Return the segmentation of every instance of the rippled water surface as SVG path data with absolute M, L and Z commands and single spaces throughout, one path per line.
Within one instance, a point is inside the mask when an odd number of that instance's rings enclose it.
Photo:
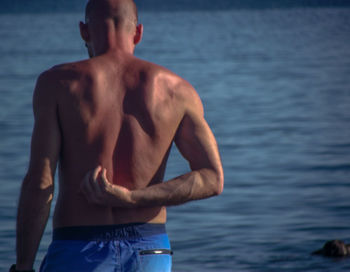
M 331 260 L 310 256 L 310 252 L 320 247 L 326 240 L 338 238 L 350 242 L 350 76 L 350 9 L 312 9 L 284 10 L 238 10 L 215 12 L 142 13 L 141 19 L 145 27 L 144 40 L 135 53 L 140 57 L 168 67 L 191 82 L 202 97 L 208 121 L 217 137 L 225 170 L 225 190 L 219 197 L 170 208 L 168 230 L 174 251 L 174 271 L 346 271 L 350 269 L 350 260 Z M 38 74 L 55 64 L 85 58 L 85 48 L 79 38 L 78 21 L 83 18 L 82 14 L 0 15 L 0 183 L 0 270 L 5 271 L 9 264 L 14 262 L 15 226 L 16 208 L 20 184 L 27 168 L 30 138 L 33 122 L 31 106 L 32 91 Z M 182 173 L 189 168 L 174 149 L 168 166 L 167 179 Z M 38 255 L 37 267 L 50 241 L 51 227 L 49 222 Z

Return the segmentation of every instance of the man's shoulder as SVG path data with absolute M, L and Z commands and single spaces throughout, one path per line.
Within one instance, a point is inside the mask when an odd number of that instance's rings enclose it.
M 138 71 L 140 76 L 150 81 L 154 84 L 159 84 L 163 89 L 167 89 L 175 92 L 181 95 L 187 96 L 192 94 L 196 92 L 193 86 L 186 80 L 180 76 L 176 73 L 163 66 L 159 65 L 155 63 L 139 59 L 134 60 L 138 63 Z
M 35 87 L 33 97 L 33 105 L 35 109 L 39 104 L 42 105 L 49 102 L 56 101 L 62 89 L 67 87 L 67 81 L 77 76 L 76 75 L 76 70 L 73 64 L 69 63 L 56 65 L 44 71 L 38 76 Z
M 43 85 L 50 86 L 51 91 L 65 89 L 77 84 L 79 82 L 83 82 L 82 78 L 87 78 L 92 74 L 91 72 L 90 64 L 86 61 L 78 61 L 80 62 L 75 62 L 60 64 L 54 66 L 42 72 L 39 76 L 37 81 L 37 85 Z
M 81 76 L 88 73 L 91 69 L 91 65 L 88 60 L 83 60 L 85 61 L 81 61 L 66 63 L 56 65 L 47 70 L 43 72 L 40 76 L 48 77 L 52 79 L 56 78 L 59 79 L 73 79 L 76 77 Z
M 167 101 L 176 106 L 178 110 L 186 112 L 195 110 L 203 114 L 203 107 L 202 102 L 199 95 L 193 85 L 188 81 L 174 72 L 162 66 L 152 63 L 148 65 L 152 69 L 146 69 L 148 74 L 152 80 L 153 86 L 158 86 L 155 89 L 157 93 L 157 97 L 163 98 L 162 101 Z M 168 99 L 163 99 L 166 97 Z
M 171 95 L 175 98 L 177 98 L 184 102 L 186 101 L 190 101 L 199 97 L 195 89 L 191 83 L 176 73 L 166 68 L 161 66 L 157 66 L 155 73 L 155 77 L 158 82 L 161 82 L 165 89 L 169 91 Z

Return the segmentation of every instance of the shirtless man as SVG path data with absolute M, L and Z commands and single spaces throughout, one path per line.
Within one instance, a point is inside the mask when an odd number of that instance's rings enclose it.
M 189 201 L 207 198 L 221 193 L 223 189 L 223 171 L 215 139 L 204 117 L 202 104 L 199 97 L 191 85 L 183 79 L 162 67 L 133 57 L 134 48 L 142 38 L 142 25 L 138 25 L 136 6 L 132 0 L 90 0 L 86 9 L 86 23 L 80 23 L 81 35 L 87 46 L 90 59 L 73 63 L 56 66 L 40 75 L 34 93 L 33 103 L 35 123 L 32 138 L 30 164 L 22 185 L 17 222 L 17 264 L 11 271 L 27 271 L 32 269 L 36 254 L 48 217 L 53 196 L 56 165 L 59 161 L 59 192 L 53 219 L 53 239 L 40 271 L 63 271 L 67 272 L 90 271 L 171 271 L 170 245 L 165 230 L 166 206 L 182 204 Z M 168 181 L 162 182 L 169 152 L 173 141 L 190 165 L 191 171 Z

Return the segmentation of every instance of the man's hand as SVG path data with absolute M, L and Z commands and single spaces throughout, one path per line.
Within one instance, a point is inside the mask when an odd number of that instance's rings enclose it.
M 117 207 L 121 207 L 125 208 L 132 207 L 131 195 L 131 191 L 126 188 L 121 186 L 115 185 L 109 182 L 106 175 L 107 170 L 99 166 L 93 170 L 89 171 L 84 178 L 80 189 L 90 204 L 91 203 L 106 206 Z

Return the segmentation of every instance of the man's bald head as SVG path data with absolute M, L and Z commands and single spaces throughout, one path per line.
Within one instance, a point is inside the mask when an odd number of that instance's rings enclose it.
M 82 38 L 85 42 L 90 57 L 96 56 L 119 49 L 119 51 L 123 51 L 129 53 L 134 53 L 135 46 L 140 42 L 142 38 L 143 28 L 142 24 L 138 24 L 137 9 L 134 0 L 89 0 L 86 6 L 86 23 L 80 22 L 80 31 Z
M 114 20 L 115 25 L 118 29 L 121 26 L 125 26 L 131 30 L 133 26 L 137 26 L 138 18 L 136 3 L 132 0 L 89 0 L 86 6 L 85 17 L 86 23 L 95 20 L 100 20 L 109 18 Z

